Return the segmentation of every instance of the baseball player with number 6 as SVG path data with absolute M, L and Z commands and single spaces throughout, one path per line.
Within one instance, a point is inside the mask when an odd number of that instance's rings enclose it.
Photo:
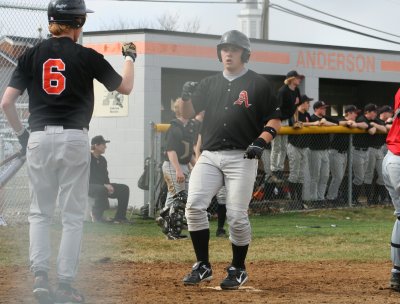
M 230 290 L 237 289 L 248 280 L 245 264 L 248 249 L 251 238 L 251 230 L 248 214 L 248 208 L 252 193 L 257 171 L 257 161 L 261 156 L 265 147 L 276 135 L 280 127 L 280 107 L 268 81 L 263 77 L 245 67 L 250 57 L 250 42 L 247 36 L 235 30 L 224 33 L 217 47 L 217 54 L 224 67 L 223 72 L 204 79 L 198 84 L 191 82 L 185 83 L 182 90 L 182 115 L 188 118 L 201 111 L 205 110 L 202 132 L 202 153 L 192 171 L 189 183 L 189 190 L 185 213 L 191 238 L 197 261 L 190 272 L 183 280 L 184 285 L 195 285 L 212 279 L 212 270 L 209 258 L 209 245 L 210 231 L 206 211 L 213 197 L 224 184 L 226 188 L 226 213 L 233 256 L 231 264 L 227 269 L 227 275 L 220 285 L 222 289 Z
M 93 79 L 98 79 L 110 92 L 115 90 L 123 94 L 129 94 L 133 87 L 133 71 L 136 52 L 134 43 L 123 44 L 122 50 L 125 60 L 122 77 L 117 73 L 101 54 L 76 43 L 80 35 L 88 13 L 94 12 L 86 8 L 84 0 L 52 0 L 48 6 L 49 31 L 53 36 L 27 51 L 19 59 L 17 66 L 2 99 L 1 106 L 9 122 L 16 133 L 22 147 L 21 154 L 26 154 L 31 200 L 29 216 L 30 230 L 30 254 L 31 269 L 35 276 L 33 294 L 40 303 L 84 303 L 84 296 L 70 285 L 76 278 L 81 244 L 84 214 L 88 197 L 90 154 L 88 130 L 94 107 Z M 61 210 L 62 232 L 57 262 L 58 289 L 52 293 L 48 279 L 51 252 L 50 237 L 50 227 L 57 199 Z M 29 122 L 30 134 L 23 126 L 17 114 L 16 101 L 25 89 L 29 93 Z

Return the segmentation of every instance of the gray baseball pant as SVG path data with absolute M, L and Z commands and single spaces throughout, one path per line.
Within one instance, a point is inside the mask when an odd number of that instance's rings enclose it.
M 284 164 L 287 152 L 288 139 L 288 135 L 279 135 L 275 137 L 275 138 L 271 143 L 271 171 L 274 172 L 279 171 L 283 171 L 284 169 Z M 282 126 L 286 126 L 290 124 L 289 123 L 288 120 L 283 120 L 281 123 Z
M 90 159 L 90 151 L 87 130 L 80 130 L 68 129 L 64 130 L 62 126 L 48 126 L 45 131 L 32 132 L 29 138 L 27 153 L 27 165 L 29 180 L 31 202 L 29 215 L 30 231 L 30 259 L 32 271 L 50 271 L 49 262 L 51 254 L 50 233 L 50 227 L 58 196 L 58 201 L 62 219 L 62 235 L 57 260 L 57 276 L 60 283 L 71 283 L 76 276 L 78 267 L 81 244 L 84 215 L 88 199 L 88 194 Z
M 257 171 L 257 160 L 243 159 L 244 150 L 228 150 L 224 151 L 203 151 L 191 173 L 191 177 L 189 181 L 189 192 L 185 215 L 187 220 L 189 231 L 196 231 L 209 229 L 209 224 L 206 211 L 213 197 L 225 183 L 226 189 L 226 198 L 227 220 L 229 227 L 230 241 L 237 246 L 244 246 L 249 244 L 251 240 L 251 229 L 248 214 L 248 208 L 252 194 Z
M 293 145 L 289 143 L 287 152 L 288 156 L 290 173 L 289 174 L 288 181 L 292 183 L 304 183 L 304 176 L 309 173 L 308 162 L 308 154 L 306 148 L 300 148 Z
M 372 184 L 373 179 L 375 171 L 376 169 L 377 174 L 377 178 L 376 183 L 379 185 L 384 185 L 382 173 L 382 164 L 384 156 L 383 152 L 382 147 L 377 148 L 371 147 L 368 150 L 368 163 L 365 175 L 365 179 L 364 180 L 365 184 Z
M 353 152 L 353 176 L 354 174 L 353 183 L 355 185 L 360 186 L 364 183 L 365 177 L 365 173 L 367 169 L 368 163 L 368 151 L 356 150 L 354 147 Z
M 325 193 L 329 176 L 329 157 L 328 150 L 310 150 L 310 166 L 311 181 L 310 182 L 310 196 L 311 200 L 325 200 Z
M 224 186 L 222 186 L 216 195 L 217 199 L 219 205 L 226 205 L 226 187 Z
M 383 161 L 382 167 L 383 179 L 386 187 L 390 195 L 395 210 L 394 214 L 397 218 L 394 224 L 392 232 L 391 241 L 392 244 L 391 249 L 391 257 L 393 265 L 400 268 L 400 223 L 399 219 L 400 215 L 400 156 L 394 154 L 390 151 L 388 151 Z M 391 272 L 400 272 L 393 268 Z
M 271 175 L 271 150 L 269 149 L 265 149 L 261 157 L 265 174 L 264 179 L 265 181 L 269 181 L 268 180 Z
M 173 196 L 174 196 L 178 193 L 184 190 L 188 191 L 189 169 L 189 168 L 187 164 L 179 164 L 182 171 L 185 177 L 185 182 L 183 183 L 178 183 L 176 179 L 176 171 L 172 164 L 168 161 L 164 161 L 162 168 L 164 179 L 167 185 L 168 189 L 166 201 L 165 206 L 166 206 L 170 207 L 174 201 Z
M 329 165 L 331 176 L 331 181 L 328 189 L 327 198 L 329 200 L 335 200 L 338 196 L 338 192 L 344 176 L 346 170 L 347 162 L 347 152 L 339 153 L 338 150 L 330 149 L 329 152 L 329 160 L 330 164 Z

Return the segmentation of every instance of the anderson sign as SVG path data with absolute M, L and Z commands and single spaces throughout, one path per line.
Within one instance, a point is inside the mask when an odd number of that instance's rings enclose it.
M 375 57 L 372 55 L 365 55 L 358 53 L 329 52 L 322 51 L 299 51 L 297 59 L 297 66 L 302 68 L 309 69 L 316 69 L 336 71 L 340 71 L 353 72 L 360 73 L 375 72 Z

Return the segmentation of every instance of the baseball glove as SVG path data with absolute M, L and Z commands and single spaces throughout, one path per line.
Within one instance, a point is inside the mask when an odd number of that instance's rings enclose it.
M 122 45 L 122 52 L 123 56 L 130 56 L 133 60 L 135 63 L 136 56 L 137 58 L 136 45 L 132 42 L 127 42 Z

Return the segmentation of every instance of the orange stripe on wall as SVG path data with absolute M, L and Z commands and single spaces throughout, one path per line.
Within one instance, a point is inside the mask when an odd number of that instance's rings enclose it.
M 381 61 L 381 70 L 384 71 L 395 71 L 400 72 L 400 61 Z
M 215 47 L 208 47 L 178 44 L 174 44 L 155 42 L 135 42 L 138 54 L 159 55 L 191 57 L 216 58 L 217 55 Z M 251 57 L 252 61 L 282 64 L 290 64 L 290 56 L 288 53 L 266 52 L 259 51 L 252 53 Z M 85 44 L 85 47 L 91 48 L 104 55 L 116 55 L 121 54 L 122 43 L 107 43 L 105 44 Z

